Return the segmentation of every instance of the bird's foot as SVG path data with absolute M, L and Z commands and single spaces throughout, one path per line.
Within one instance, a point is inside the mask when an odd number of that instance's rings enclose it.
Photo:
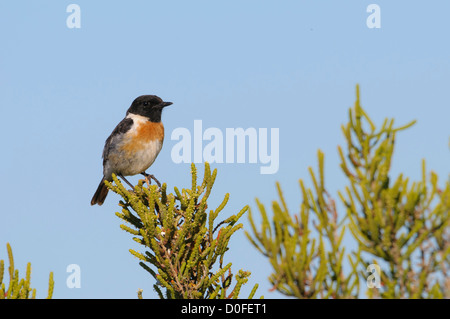
M 151 184 L 151 179 L 153 179 L 156 183 L 158 186 L 158 191 L 160 191 L 161 187 L 161 183 L 153 176 L 155 175 L 148 174 L 144 172 L 142 173 L 141 173 L 145 178 L 146 183 L 150 186 Z

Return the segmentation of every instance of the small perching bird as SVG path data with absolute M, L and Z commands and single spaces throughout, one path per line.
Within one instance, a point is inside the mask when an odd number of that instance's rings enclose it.
M 172 102 L 165 102 L 156 95 L 143 95 L 135 99 L 126 114 L 126 116 L 116 127 L 106 141 L 102 155 L 103 159 L 103 177 L 91 201 L 91 205 L 102 205 L 108 193 L 108 189 L 104 182 L 105 180 L 112 181 L 112 175 L 113 173 L 121 178 L 129 185 L 133 188 L 133 185 L 126 180 L 124 176 L 129 176 L 138 174 L 142 174 L 147 178 L 152 178 L 159 184 L 155 177 L 144 172 L 153 164 L 162 147 L 164 138 L 164 127 L 161 121 L 161 117 L 163 108 L 172 104 Z

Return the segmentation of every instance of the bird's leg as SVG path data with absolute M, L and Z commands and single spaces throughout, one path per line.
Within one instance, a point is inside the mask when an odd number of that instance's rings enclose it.
M 159 188 L 161 188 L 161 183 L 153 176 L 155 175 L 149 175 L 149 177 L 155 181 Z
M 118 176 L 124 180 L 131 188 L 133 191 L 134 187 L 122 174 L 118 174 Z
M 144 173 L 140 173 L 144 176 L 145 176 L 146 181 L 149 186 L 151 184 L 150 179 L 153 179 L 155 181 L 159 188 L 161 188 L 161 184 L 160 183 L 154 176 L 155 175 L 147 174 L 146 172 L 142 172 Z
M 147 184 L 149 187 L 151 184 L 151 180 L 149 180 L 149 176 L 144 172 L 145 173 L 141 173 L 144 177 Z

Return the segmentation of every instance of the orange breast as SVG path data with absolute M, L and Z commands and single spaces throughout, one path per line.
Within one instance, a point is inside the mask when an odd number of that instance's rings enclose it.
M 157 123 L 147 121 L 144 123 L 139 123 L 139 124 L 134 132 L 130 132 L 129 142 L 124 145 L 122 149 L 127 152 L 134 152 L 139 151 L 146 147 L 150 142 L 154 141 L 158 141 L 162 144 L 164 137 L 164 127 L 161 122 Z
M 164 127 L 162 123 L 161 122 L 157 123 L 153 123 L 153 122 L 148 121 L 144 124 L 142 124 L 137 128 L 137 132 L 136 132 L 138 139 L 145 143 L 155 140 L 159 140 L 161 142 L 163 141 L 164 135 Z

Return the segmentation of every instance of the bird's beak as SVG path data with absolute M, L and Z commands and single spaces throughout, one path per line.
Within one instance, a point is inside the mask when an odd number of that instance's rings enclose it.
M 162 108 L 165 107 L 169 106 L 173 104 L 172 102 L 164 102 L 160 103 L 160 105 Z

